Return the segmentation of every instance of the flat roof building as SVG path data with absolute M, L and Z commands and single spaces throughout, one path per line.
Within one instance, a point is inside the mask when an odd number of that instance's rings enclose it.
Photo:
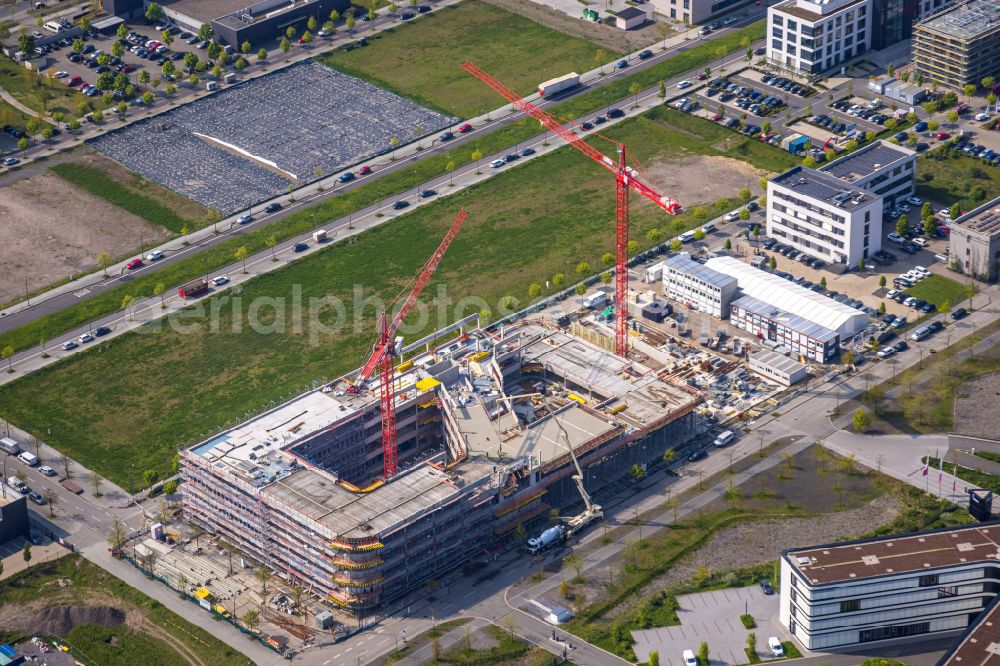
M 18 537 L 27 537 L 29 533 L 29 527 L 27 503 L 26 497 L 4 485 L 4 480 L 0 479 L 0 486 L 4 486 L 0 495 L 0 545 Z
M 872 30 L 870 11 L 871 0 L 835 0 L 831 1 L 787 0 L 769 7 L 767 26 L 767 60 L 783 68 L 804 74 L 814 74 L 835 68 L 870 50 Z
M 738 281 L 734 277 L 721 273 L 693 260 L 688 253 L 682 252 L 662 262 L 662 276 L 665 295 L 689 308 L 695 309 L 721 319 L 728 317 L 730 304 L 738 290 Z
M 160 4 L 166 17 L 183 29 L 197 32 L 202 24 L 210 24 L 220 42 L 238 48 L 244 41 L 248 41 L 256 48 L 266 42 L 280 39 L 288 26 L 294 26 L 301 35 L 309 18 L 314 16 L 321 25 L 334 9 L 341 13 L 350 6 L 349 0 L 266 0 L 253 4 L 247 4 L 246 0 L 161 0 Z M 139 18 L 143 16 L 151 0 L 102 0 L 103 8 L 110 13 L 127 18 Z
M 916 24 L 912 48 L 914 69 L 926 79 L 959 91 L 967 84 L 974 84 L 978 87 L 983 77 L 1000 75 L 1000 4 L 995 0 L 971 0 L 965 3 L 947 8 Z
M 629 30 L 640 27 L 649 20 L 647 13 L 638 7 L 628 7 L 615 13 L 615 19 L 616 27 L 623 30 Z
M 789 550 L 782 552 L 779 619 L 802 645 L 811 650 L 840 649 L 884 641 L 954 635 L 983 620 L 981 613 L 996 596 L 995 580 L 1000 574 L 999 524 L 985 523 Z M 968 635 L 952 655 L 949 664 L 967 664 L 983 662 L 955 658 L 963 648 L 975 653 L 978 648 L 968 648 Z M 983 631 L 991 635 L 992 625 Z
M 837 359 L 840 346 L 840 337 L 837 332 L 797 315 L 788 312 L 775 305 L 750 296 L 744 296 L 731 303 L 730 323 L 776 348 L 780 347 L 788 350 L 798 358 L 823 363 Z
M 950 235 L 950 254 L 952 266 L 964 274 L 971 275 L 986 281 L 996 281 L 1000 275 L 1000 198 L 997 198 L 949 223 Z
M 811 256 L 827 262 L 843 263 L 851 268 L 881 249 L 882 211 L 882 197 L 854 186 L 830 173 L 801 166 L 797 166 L 769 180 L 767 194 L 767 235 Z
M 837 302 L 769 272 L 754 268 L 739 260 L 731 257 L 715 257 L 707 261 L 706 265 L 713 269 L 736 278 L 742 293 L 775 308 L 800 317 L 838 335 L 842 340 L 848 338 L 867 327 L 867 315 L 851 307 Z
M 534 530 L 532 521 L 546 519 L 552 510 L 579 502 L 569 448 L 580 461 L 587 490 L 599 496 L 603 487 L 626 475 L 633 466 L 652 463 L 697 434 L 695 409 L 702 396 L 664 379 L 649 367 L 617 356 L 572 335 L 541 323 L 508 324 L 499 335 L 477 329 L 475 316 L 414 342 L 403 351 L 410 357 L 395 377 L 400 472 L 390 479 L 382 479 L 382 438 L 378 378 L 358 394 L 345 377 L 306 393 L 181 452 L 186 516 L 213 533 L 223 535 L 248 555 L 326 601 L 364 616 L 431 578 L 455 570 L 464 560 L 512 538 L 519 525 Z M 530 393 L 548 396 L 512 401 L 512 396 Z
M 915 193 L 916 152 L 907 148 L 879 140 L 824 165 L 819 170 L 834 176 L 853 187 L 861 188 L 884 198 L 886 205 L 911 197 Z
M 769 380 L 776 382 L 784 386 L 789 387 L 805 379 L 808 375 L 806 366 L 795 360 L 777 352 L 768 350 L 761 350 L 749 355 L 749 368 L 754 372 Z

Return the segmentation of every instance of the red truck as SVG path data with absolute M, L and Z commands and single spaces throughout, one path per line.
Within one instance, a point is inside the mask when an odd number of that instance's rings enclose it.
M 185 299 L 197 297 L 207 292 L 209 287 L 207 279 L 198 279 L 182 286 L 178 288 L 178 294 L 180 298 Z

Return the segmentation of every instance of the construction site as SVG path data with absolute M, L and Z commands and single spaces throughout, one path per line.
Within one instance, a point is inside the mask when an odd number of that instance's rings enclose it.
M 659 460 L 666 449 L 678 447 L 697 433 L 695 409 L 702 400 L 697 393 L 666 380 L 653 369 L 617 356 L 557 328 L 537 322 L 508 326 L 495 333 L 477 327 L 471 318 L 400 350 L 408 359 L 393 378 L 398 444 L 398 472 L 385 474 L 380 389 L 354 393 L 347 377 L 322 387 L 181 453 L 187 517 L 239 546 L 246 554 L 324 599 L 363 615 L 471 558 L 509 541 L 518 526 L 537 533 L 534 521 L 582 500 L 573 476 L 592 493 L 640 466 Z M 452 341 L 433 349 L 428 344 L 452 333 Z
M 467 217 L 463 210 L 423 269 L 379 319 L 368 358 L 357 371 L 313 389 L 181 452 L 186 517 L 310 594 L 358 618 L 382 612 L 390 602 L 475 558 L 514 544 L 533 554 L 564 541 L 603 516 L 598 497 L 638 470 L 661 461 L 667 449 L 679 449 L 705 429 L 696 411 L 712 397 L 698 388 L 700 377 L 731 371 L 734 363 L 715 366 L 670 351 L 665 336 L 647 336 L 629 319 L 628 196 L 634 190 L 673 215 L 681 205 L 644 184 L 625 161 L 625 145 L 617 145 L 617 160 L 603 155 L 546 112 L 519 98 L 498 81 L 468 63 L 465 69 L 615 175 L 616 202 L 614 306 L 600 315 L 575 320 L 548 315 L 482 328 L 476 314 L 405 345 L 396 333 Z

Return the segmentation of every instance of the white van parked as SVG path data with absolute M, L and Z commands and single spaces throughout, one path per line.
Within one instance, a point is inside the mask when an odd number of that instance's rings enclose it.
M 714 441 L 714 445 L 721 448 L 726 446 L 732 442 L 735 436 L 732 430 L 726 430 L 718 435 Z
M 607 303 L 607 293 L 603 292 L 597 292 L 587 297 L 584 302 L 584 307 L 591 309 L 595 309 Z
M 34 454 L 25 451 L 20 453 L 17 457 L 21 462 L 30 467 L 38 466 L 38 458 Z
M 8 437 L 0 438 L 0 450 L 8 454 L 15 455 L 20 452 L 19 446 L 16 441 Z
M 679 235 L 679 240 L 683 243 L 687 243 L 691 242 L 695 240 L 695 231 L 687 231 Z

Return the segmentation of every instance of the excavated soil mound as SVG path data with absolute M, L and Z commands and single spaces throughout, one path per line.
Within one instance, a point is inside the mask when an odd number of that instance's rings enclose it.
M 89 624 L 97 624 L 109 627 L 121 626 L 125 621 L 127 615 L 123 610 L 110 606 L 54 606 L 4 618 L 3 626 L 6 630 L 33 635 L 49 635 L 66 636 L 76 625 Z

